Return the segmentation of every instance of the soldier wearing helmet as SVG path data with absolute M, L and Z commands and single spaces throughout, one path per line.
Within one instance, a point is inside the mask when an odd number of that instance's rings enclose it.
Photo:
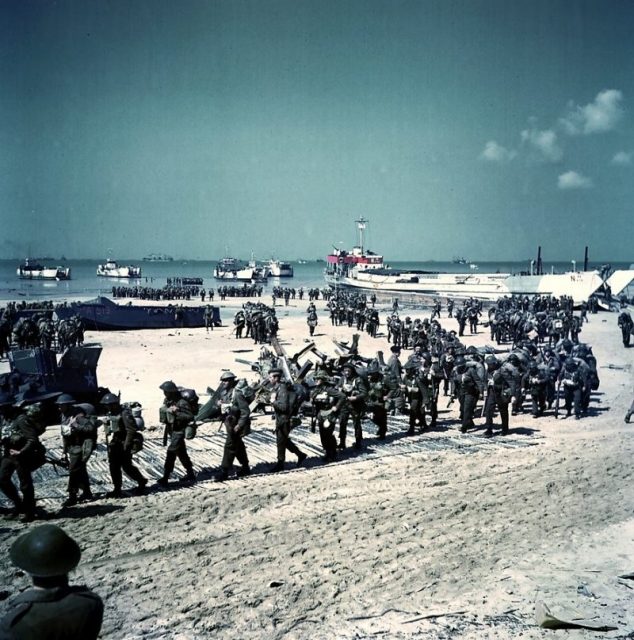
M 134 464 L 132 458 L 134 442 L 137 435 L 136 423 L 129 409 L 122 407 L 118 397 L 111 393 L 107 393 L 101 398 L 101 403 L 107 411 L 106 424 L 106 437 L 108 452 L 109 468 L 113 484 L 113 490 L 106 495 L 110 497 L 119 498 L 123 497 L 122 488 L 123 472 L 137 483 L 136 493 L 143 493 L 148 481 Z
M 73 397 L 67 394 L 63 394 L 55 401 L 60 413 L 60 426 L 63 443 L 63 452 L 68 465 L 68 497 L 62 506 L 73 506 L 79 501 L 87 501 L 93 498 L 90 485 L 90 480 L 87 469 L 87 462 L 96 446 L 97 434 L 97 429 L 100 423 L 94 415 L 88 415 L 86 409 L 80 405 L 76 405 Z M 82 493 L 78 496 L 80 489 Z
M 238 386 L 238 379 L 231 371 L 224 371 L 220 378 L 220 387 L 218 391 L 218 402 L 220 410 L 220 417 L 223 422 L 226 434 L 220 471 L 215 478 L 218 483 L 227 480 L 236 458 L 242 467 L 235 474 L 240 478 L 250 474 L 250 469 L 248 457 L 243 439 L 250 431 L 250 407 L 242 391 Z
M 10 603 L 7 613 L 0 621 L 0 637 L 18 640 L 56 638 L 93 640 L 98 637 L 101 627 L 104 607 L 100 597 L 85 586 L 69 586 L 67 574 L 78 565 L 81 555 L 81 550 L 75 541 L 56 525 L 45 524 L 34 528 L 17 538 L 10 548 L 9 555 L 14 565 L 31 576 L 33 587 L 25 590 Z
M 34 402 L 25 406 L 19 401 L 21 412 L 8 426 L 3 427 L 2 436 L 2 458 L 0 462 L 0 489 L 14 505 L 13 515 L 23 514 L 22 519 L 26 522 L 32 521 L 35 517 L 35 510 L 36 506 L 32 472 L 44 463 L 45 455 L 45 449 L 38 437 L 44 433 L 45 427 L 41 420 L 41 408 L 38 402 Z M 13 473 L 17 474 L 20 485 L 21 497 L 12 481 Z
M 160 411 L 161 421 L 164 421 L 169 443 L 166 454 L 163 475 L 156 483 L 166 488 L 177 458 L 186 470 L 185 481 L 195 482 L 196 476 L 192 463 L 187 451 L 186 440 L 186 428 L 194 421 L 195 416 L 188 401 L 182 397 L 180 391 L 172 380 L 162 383 L 159 388 L 164 392 L 164 401 Z M 166 444 L 166 439 L 164 435 L 164 444 Z
M 316 384 L 311 393 L 311 402 L 316 413 L 316 417 L 321 443 L 325 453 L 324 459 L 327 463 L 336 460 L 337 446 L 337 442 L 334 433 L 337 417 L 335 406 L 340 396 L 325 370 L 320 370 L 314 377 Z
M 347 425 L 349 419 L 352 418 L 355 435 L 355 448 L 360 448 L 362 445 L 362 426 L 361 421 L 363 413 L 365 409 L 365 402 L 368 390 L 364 379 L 357 375 L 355 366 L 352 362 L 348 362 L 343 365 L 342 370 L 343 375 L 339 387 L 341 394 L 337 407 L 339 414 L 340 424 L 338 449 L 345 449 L 346 445 Z
M 496 406 L 500 414 L 501 424 L 501 435 L 506 435 L 509 430 L 509 413 L 508 406 L 512 396 L 513 382 L 509 372 L 501 367 L 501 364 L 495 355 L 490 354 L 485 358 L 487 382 L 486 398 L 483 413 L 485 417 L 485 437 L 491 437 L 493 434 L 493 422 Z

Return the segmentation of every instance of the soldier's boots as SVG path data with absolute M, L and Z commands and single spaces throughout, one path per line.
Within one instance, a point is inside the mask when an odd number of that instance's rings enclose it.
M 304 462 L 307 458 L 307 454 L 303 452 L 300 451 L 297 455 L 297 467 L 300 467 Z
M 138 481 L 138 485 L 134 490 L 137 495 L 141 495 L 145 493 L 146 487 L 148 483 L 147 479 L 143 477 Z
M 78 502 L 77 494 L 75 493 L 69 493 L 69 494 L 68 498 L 64 501 L 63 501 L 61 506 L 64 508 L 66 507 L 70 507 L 76 505 Z
M 251 470 L 249 466 L 244 466 L 237 470 L 236 475 L 238 478 L 247 476 L 251 474 Z
M 228 469 L 222 468 L 221 468 L 220 472 L 215 476 L 214 480 L 217 482 L 223 482 L 227 480 L 229 475 L 229 473 Z
M 195 471 L 191 468 L 187 470 L 186 475 L 184 479 L 184 481 L 188 482 L 195 483 L 197 478 L 196 475 Z
M 282 462 L 278 462 L 271 468 L 270 473 L 275 473 L 280 472 L 284 470 L 284 463 Z
M 161 486 L 162 487 L 167 487 L 169 483 L 169 476 L 163 475 L 162 477 L 157 480 L 157 485 Z
M 94 497 L 90 489 L 86 489 L 88 490 L 84 490 L 82 494 L 80 494 L 78 498 L 78 502 L 87 502 L 91 501 L 95 498 Z

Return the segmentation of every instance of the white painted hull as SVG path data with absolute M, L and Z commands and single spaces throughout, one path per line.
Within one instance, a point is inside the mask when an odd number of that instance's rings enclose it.
M 256 278 L 256 270 L 251 267 L 240 269 L 224 269 L 217 267 L 214 270 L 214 278 L 218 280 L 238 282 L 249 282 Z
M 68 267 L 43 267 L 34 269 L 26 268 L 23 266 L 19 266 L 16 272 L 20 279 L 32 279 L 55 280 L 65 280 L 70 279 L 71 269 Z
M 289 264 L 280 262 L 276 260 L 271 260 L 268 266 L 270 276 L 275 277 L 294 277 L 294 272 L 293 267 Z
M 369 269 L 355 272 L 347 276 L 338 276 L 327 273 L 325 277 L 328 285 L 361 290 L 397 294 L 412 294 L 424 296 L 440 296 L 454 298 L 474 298 L 491 301 L 497 300 L 505 296 L 518 295 L 551 295 L 557 297 L 564 295 L 571 296 L 575 304 L 580 304 L 585 301 L 603 284 L 599 272 L 573 272 L 561 274 L 527 275 L 496 274 L 412 273 L 405 272 L 377 273 Z
M 97 269 L 97 276 L 120 278 L 136 278 L 141 277 L 141 269 L 138 267 L 129 266 L 121 267 L 109 267 L 106 265 L 99 265 Z

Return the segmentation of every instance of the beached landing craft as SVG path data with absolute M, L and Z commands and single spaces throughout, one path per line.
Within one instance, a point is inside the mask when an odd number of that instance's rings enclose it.
M 359 234 L 359 245 L 348 251 L 337 249 L 327 257 L 325 276 L 326 282 L 331 286 L 392 295 L 401 294 L 411 294 L 415 296 L 444 296 L 454 298 L 474 298 L 493 301 L 505 296 L 518 295 L 534 295 L 571 296 L 576 305 L 586 301 L 603 286 L 604 280 L 599 271 L 575 271 L 548 274 L 534 273 L 513 274 L 509 273 L 453 273 L 412 270 L 408 271 L 389 268 L 383 263 L 383 256 L 365 250 L 363 244 L 363 234 L 368 221 L 362 217 L 356 221 Z M 634 270 L 617 271 L 612 277 L 612 296 L 618 295 L 634 278 Z
M 121 278 L 137 278 L 141 277 L 141 268 L 137 266 L 119 266 L 117 262 L 111 259 L 108 259 L 105 264 L 98 265 L 97 270 L 97 275 L 99 276 Z
M 258 277 L 257 268 L 253 266 L 246 265 L 235 258 L 231 257 L 225 257 L 220 260 L 214 269 L 214 278 L 218 280 L 231 281 L 250 282 Z
M 59 280 L 69 280 L 71 276 L 71 271 L 70 267 L 57 266 L 55 267 L 47 267 L 35 262 L 26 259 L 23 264 L 19 265 L 16 272 L 20 279 L 36 279 Z
M 293 277 L 294 273 L 293 268 L 290 263 L 273 259 L 268 262 L 268 265 L 271 277 Z

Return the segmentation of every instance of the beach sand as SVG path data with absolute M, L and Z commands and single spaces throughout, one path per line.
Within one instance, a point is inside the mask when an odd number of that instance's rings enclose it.
M 302 425 L 292 436 L 310 456 L 304 468 L 294 469 L 295 456 L 288 455 L 286 473 L 264 474 L 276 458 L 271 416 L 258 417 L 245 444 L 256 473 L 250 478 L 213 483 L 225 438 L 217 423 L 203 425 L 189 450 L 201 481 L 190 487 L 175 482 L 168 490 L 152 490 L 147 496 L 100 500 L 58 512 L 66 481 L 47 466 L 36 477 L 36 495 L 53 520 L 79 541 L 84 555 L 72 581 L 92 586 L 106 601 L 103 638 L 466 638 L 623 638 L 634 632 L 634 581 L 617 577 L 634 571 L 634 497 L 633 480 L 634 426 L 622 421 L 632 399 L 634 349 L 623 349 L 614 314 L 601 313 L 584 325 L 581 339 L 591 344 L 598 360 L 601 385 L 591 404 L 592 415 L 579 421 L 511 416 L 511 435 L 486 441 L 480 430 L 460 435 L 456 405 L 447 410 L 441 396 L 438 430 L 407 438 L 404 418 L 392 419 L 387 441 L 377 442 L 371 422 L 366 423 L 364 452 L 347 454 L 335 464 L 323 464 L 318 436 Z M 235 340 L 230 329 L 233 312 L 244 300 L 228 300 L 220 309 L 224 326 L 206 334 L 205 329 L 87 333 L 86 340 L 104 345 L 98 369 L 99 384 L 143 404 L 147 427 L 156 426 L 162 394 L 158 387 L 166 378 L 196 390 L 204 401 L 207 386 L 215 387 L 223 368 L 253 380 L 256 376 L 234 358 L 257 359 L 259 348 L 249 339 Z M 304 313 L 309 302 L 294 300 L 289 309 L 279 306 L 280 340 L 290 356 L 304 346 L 309 336 Z M 10 565 L 6 551 L 13 538 L 31 526 L 3 518 L 0 522 L 0 580 L 11 598 L 29 582 Z M 544 602 L 554 614 L 615 626 L 617 631 L 546 631 L 535 626 L 535 602 Z M 145 449 L 136 458 L 146 474 L 156 481 L 162 470 L 161 429 L 147 429 Z M 350 341 L 354 329 L 331 326 L 320 300 L 316 347 L 334 356 L 333 337 Z M 110 489 L 103 441 L 88 466 L 98 494 Z M 388 349 L 385 337 L 376 340 L 362 333 L 359 352 L 369 356 Z M 59 450 L 60 438 L 54 426 L 45 435 L 46 444 Z M 478 336 L 464 336 L 466 345 L 489 343 L 484 329 Z M 413 317 L 429 316 L 429 311 L 407 311 Z M 455 320 L 442 319 L 443 326 L 456 329 Z

